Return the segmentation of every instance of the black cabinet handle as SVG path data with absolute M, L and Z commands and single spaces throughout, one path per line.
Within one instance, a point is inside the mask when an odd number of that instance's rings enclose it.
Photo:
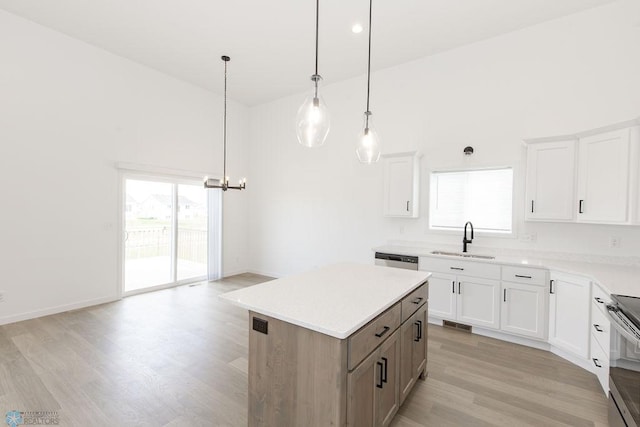
M 406 210 L 408 213 L 409 209 L 409 201 L 407 201 L 406 204 Z
M 555 281 L 556 280 L 550 280 L 550 294 L 554 294 L 553 286 Z
M 452 281 L 452 293 L 456 294 L 455 293 L 455 281 Z
M 521 275 L 516 274 L 515 277 L 518 278 L 522 278 L 531 279 L 532 277 L 533 276 Z
M 465 268 L 454 267 L 450 267 L 451 270 L 463 271 L 464 269 Z
M 505 303 L 507 300 L 507 289 L 504 289 L 503 292 L 503 299 Z
M 384 326 L 383 330 L 380 332 L 375 334 L 375 336 L 379 338 L 385 335 L 390 329 L 390 327 L 386 326 Z
M 379 382 L 376 383 L 376 387 L 379 388 L 383 388 L 383 363 L 378 361 L 377 363 L 376 361 L 377 366 L 380 368 L 379 373 Z
M 414 304 L 419 305 L 423 299 L 424 298 L 420 297 L 418 298 L 411 302 Z
M 584 213 L 583 210 L 583 206 L 584 200 L 579 200 L 579 212 L 580 214 Z
M 603 330 L 599 325 L 595 324 L 593 325 L 595 330 L 599 332 L 603 332 Z
M 601 298 L 597 297 L 593 298 L 595 299 L 595 301 L 601 304 L 605 303 L 604 302 Z
M 461 282 L 458 282 L 458 294 L 461 294 Z
M 531 213 L 535 212 L 534 211 L 534 200 L 531 200 Z
M 388 370 L 388 359 L 384 357 L 380 358 L 383 360 L 384 365 L 382 379 L 382 383 L 387 383 L 388 377 L 387 378 Z
M 417 335 L 414 339 L 415 342 L 420 342 L 422 338 L 422 321 L 417 321 L 413 324 L 417 326 Z
M 595 366 L 599 368 L 602 368 L 602 365 L 600 364 L 598 359 L 594 358 L 592 359 Z

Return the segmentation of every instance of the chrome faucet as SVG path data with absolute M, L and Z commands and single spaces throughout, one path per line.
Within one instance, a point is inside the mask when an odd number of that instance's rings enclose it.
M 463 253 L 467 253 L 467 244 L 471 244 L 474 237 L 474 234 L 473 225 L 471 222 L 467 222 L 464 227 L 463 246 Z M 470 239 L 467 238 L 467 226 L 471 226 L 471 235 Z

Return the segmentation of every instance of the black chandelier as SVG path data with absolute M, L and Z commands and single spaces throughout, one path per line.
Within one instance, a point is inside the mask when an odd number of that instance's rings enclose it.
M 224 71 L 224 109 L 223 132 L 223 175 L 222 179 L 205 178 L 204 185 L 205 188 L 218 188 L 227 191 L 228 189 L 241 190 L 246 189 L 246 178 L 240 179 L 239 184 L 235 186 L 229 184 L 229 178 L 226 174 L 226 153 L 227 119 L 227 65 L 230 60 L 229 56 L 224 55 L 220 58 L 224 61 L 225 66 Z

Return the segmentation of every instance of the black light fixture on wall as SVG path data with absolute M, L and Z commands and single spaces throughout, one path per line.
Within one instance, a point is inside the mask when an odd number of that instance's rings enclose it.
M 227 191 L 228 189 L 241 190 L 246 188 L 246 178 L 240 179 L 239 184 L 236 186 L 229 185 L 229 178 L 226 174 L 226 154 L 227 124 L 227 65 L 230 60 L 229 56 L 224 55 L 220 58 L 224 61 L 224 108 L 223 131 L 223 175 L 222 179 L 205 178 L 204 185 L 205 188 L 218 188 Z
M 296 132 L 299 143 L 302 145 L 310 148 L 322 146 L 324 143 L 328 134 L 330 126 L 330 117 L 327 107 L 319 93 L 318 87 L 322 78 L 318 73 L 318 39 L 319 17 L 319 0 L 316 0 L 316 22 L 315 45 L 315 73 L 311 77 L 313 84 L 313 91 L 298 110 L 296 122 Z
M 372 0 L 370 0 L 369 17 L 368 57 L 367 76 L 367 101 L 366 110 L 364 114 L 364 125 L 363 130 L 358 136 L 358 141 L 356 149 L 357 156 L 360 162 L 367 164 L 375 163 L 379 160 L 381 151 L 380 146 L 380 139 L 377 133 L 371 126 L 371 112 L 369 107 L 370 99 L 370 86 L 371 64 L 371 34 L 372 12 Z

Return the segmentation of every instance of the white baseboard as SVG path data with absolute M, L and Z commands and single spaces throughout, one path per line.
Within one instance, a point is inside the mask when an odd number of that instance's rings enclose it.
M 110 297 L 105 297 L 77 302 L 28 312 L 10 316 L 0 317 L 0 325 L 4 325 L 21 321 L 33 319 L 41 317 L 79 309 L 102 304 L 116 301 L 120 299 L 114 295 Z
M 592 373 L 596 373 L 593 371 L 595 370 L 593 365 L 591 359 L 585 359 L 581 357 L 566 351 L 553 346 L 551 346 L 551 352 L 568 361 Z

